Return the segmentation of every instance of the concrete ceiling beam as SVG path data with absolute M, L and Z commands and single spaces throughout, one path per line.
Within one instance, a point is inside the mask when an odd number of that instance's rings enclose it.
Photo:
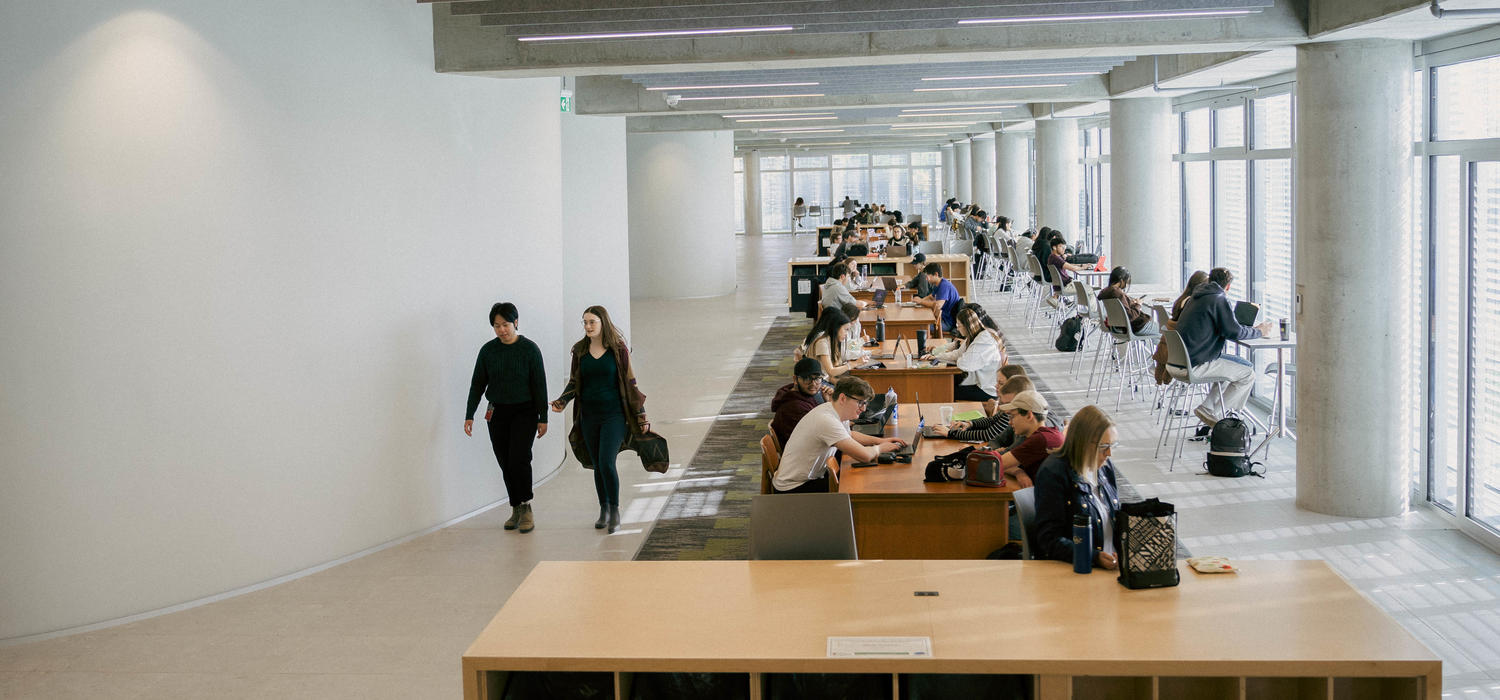
M 1424 10 L 1429 7 L 1429 0 L 1308 0 L 1307 16 L 1308 36 L 1314 39 L 1327 34 L 1375 22 L 1385 18 L 1406 13 L 1419 8 Z
M 1222 53 L 1184 54 L 1140 57 L 1114 69 L 1108 74 L 1109 92 L 1113 97 L 1130 96 L 1149 96 L 1156 93 L 1152 85 L 1158 85 L 1258 55 L 1260 52 L 1228 52 Z
M 1041 24 L 1023 27 L 951 27 L 938 31 L 877 31 L 843 34 L 722 36 L 602 42 L 551 42 L 521 43 L 495 28 L 481 26 L 478 16 L 454 15 L 447 4 L 433 4 L 435 63 L 438 71 L 513 77 L 611 74 L 901 64 L 920 62 L 990 61 L 1108 56 L 1258 50 L 1307 40 L 1299 0 L 1276 0 L 1275 5 L 1254 15 L 1226 18 Z

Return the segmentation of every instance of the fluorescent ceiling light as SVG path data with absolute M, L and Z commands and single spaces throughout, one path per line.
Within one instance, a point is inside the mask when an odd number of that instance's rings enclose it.
M 776 26 L 774 27 L 754 27 L 710 29 L 667 30 L 589 34 L 521 36 L 516 39 L 523 42 L 561 41 L 576 40 L 605 40 L 650 37 L 666 37 L 744 33 L 781 32 L 795 30 L 794 26 Z
M 692 90 L 721 89 L 748 88 L 784 87 L 801 86 L 815 86 L 821 84 L 817 82 L 787 82 L 785 83 L 743 84 L 731 85 L 680 86 L 664 87 L 647 87 L 646 91 Z
M 723 117 L 732 119 L 741 118 L 776 117 L 793 117 L 816 116 L 826 116 L 833 115 L 833 112 L 825 112 L 805 113 L 758 113 L 736 114 L 722 115 Z
M 852 142 L 826 142 L 814 143 L 798 144 L 794 147 L 804 147 L 813 146 L 817 147 L 826 146 L 850 145 Z
M 970 109 L 993 108 L 995 109 L 1015 107 L 1015 104 L 972 104 L 968 105 L 953 105 L 941 107 L 919 108 L 906 108 L 902 110 L 902 113 L 934 112 L 961 109 Z
M 843 132 L 845 129 L 817 129 L 795 128 L 778 128 L 774 129 L 760 129 L 759 131 L 763 133 L 787 133 L 791 134 L 812 133 L 836 133 Z
M 717 96 L 709 97 L 710 96 L 685 97 L 677 98 L 681 101 L 710 100 L 743 99 L 797 98 L 825 97 L 821 92 L 814 94 L 746 95 Z
M 987 75 L 975 76 L 940 77 L 926 77 L 920 79 L 923 81 L 977 80 L 986 79 L 1031 78 L 1042 77 L 1083 76 L 1099 74 L 1097 71 L 1083 71 L 1079 72 L 1059 72 L 1024 74 Z
M 990 90 L 1013 89 L 1044 88 L 1049 88 L 1066 87 L 1066 84 L 1040 84 L 1036 85 L 1010 85 L 988 86 L 955 86 L 936 88 L 917 88 L 913 90 L 916 92 L 950 91 L 969 90 Z
M 962 122 L 941 122 L 919 123 L 912 123 L 891 125 L 890 129 L 930 128 L 932 127 L 955 126 L 966 126 L 979 123 L 975 121 L 966 121 Z
M 971 19 L 957 20 L 960 25 L 1027 23 L 1135 19 L 1162 19 L 1219 16 L 1231 16 L 1251 14 L 1259 10 L 1200 10 L 1196 11 L 1175 11 L 1102 14 L 1057 15 L 1026 17 Z
M 766 118 L 736 119 L 736 123 L 747 122 L 782 122 L 797 121 L 820 120 L 835 120 L 839 118 L 835 116 L 811 116 L 807 117 L 788 117 Z
M 930 117 L 967 116 L 994 115 L 1000 115 L 1006 113 L 1001 111 L 955 111 L 953 112 L 940 112 L 920 113 L 900 114 L 897 118 Z

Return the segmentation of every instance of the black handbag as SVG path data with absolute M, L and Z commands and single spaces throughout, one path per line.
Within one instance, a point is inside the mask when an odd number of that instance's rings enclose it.
M 665 473 L 670 465 L 669 447 L 665 438 L 649 429 L 640 434 L 631 436 L 626 448 L 636 452 L 647 471 L 659 473 Z
M 1139 502 L 1122 504 L 1116 514 L 1115 524 L 1116 550 L 1118 554 L 1119 582 L 1127 588 L 1136 589 L 1177 586 L 1179 582 L 1179 572 L 1176 565 L 1175 506 L 1153 498 Z

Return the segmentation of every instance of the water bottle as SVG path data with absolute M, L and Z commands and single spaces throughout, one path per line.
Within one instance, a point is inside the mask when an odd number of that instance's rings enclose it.
M 876 331 L 874 340 L 877 342 L 884 342 L 885 338 L 885 323 L 883 318 L 877 318 L 875 331 Z
M 1075 573 L 1086 574 L 1091 573 L 1094 556 L 1090 518 L 1087 514 L 1074 515 L 1073 524 L 1073 557 Z
M 890 425 L 898 425 L 899 404 L 892 407 L 890 422 L 889 420 Z

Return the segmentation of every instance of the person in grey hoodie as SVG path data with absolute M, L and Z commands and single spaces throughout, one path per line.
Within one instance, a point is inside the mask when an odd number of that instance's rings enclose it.
M 1177 330 L 1183 340 L 1196 373 L 1201 377 L 1214 379 L 1215 383 L 1202 404 L 1195 408 L 1195 415 L 1210 428 L 1226 415 L 1243 410 L 1253 388 L 1254 368 L 1247 359 L 1223 353 L 1227 340 L 1259 338 L 1271 331 L 1270 321 L 1252 327 L 1242 326 L 1237 320 L 1226 294 L 1233 280 L 1233 274 L 1223 267 L 1210 270 L 1208 281 L 1201 284 L 1194 290 L 1177 323 Z M 1221 394 L 1224 413 L 1219 412 Z

